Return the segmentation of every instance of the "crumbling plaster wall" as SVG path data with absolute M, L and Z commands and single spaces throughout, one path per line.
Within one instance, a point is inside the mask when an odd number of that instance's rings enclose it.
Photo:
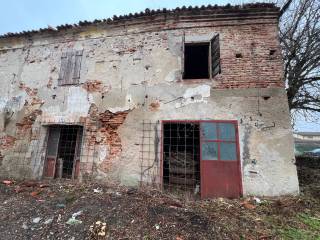
M 160 120 L 187 119 L 197 120 L 204 119 L 238 120 L 239 126 L 241 159 L 244 194 L 271 195 L 298 193 L 298 185 L 293 153 L 293 143 L 286 97 L 283 87 L 280 51 L 277 35 L 276 20 L 252 20 L 234 21 L 215 23 L 181 23 L 170 29 L 158 29 L 154 31 L 153 26 L 143 27 L 138 25 L 113 27 L 89 27 L 82 30 L 69 31 L 56 36 L 37 35 L 30 39 L 0 40 L 0 106 L 2 110 L 2 126 L 4 130 L 1 134 L 1 175 L 11 175 L 15 177 L 41 177 L 45 152 L 44 148 L 46 124 L 82 124 L 85 128 L 83 155 L 93 157 L 82 161 L 81 178 L 92 175 L 96 178 L 105 180 L 109 178 L 130 185 L 138 184 L 141 174 L 140 144 L 141 122 L 145 119 L 153 123 Z M 209 33 L 220 33 L 222 73 L 212 80 L 190 81 L 181 81 L 182 36 L 197 36 Z M 81 64 L 80 83 L 76 86 L 58 86 L 61 53 L 68 49 L 83 49 L 84 53 Z M 235 53 L 241 53 L 243 57 L 239 59 L 235 58 Z M 270 50 L 276 50 L 273 56 L 269 54 Z

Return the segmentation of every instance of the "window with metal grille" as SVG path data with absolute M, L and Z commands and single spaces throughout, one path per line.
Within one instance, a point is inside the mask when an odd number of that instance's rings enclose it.
M 234 123 L 220 122 L 203 122 L 201 131 L 202 137 L 202 142 L 201 151 L 203 160 L 213 160 L 232 161 L 236 161 L 237 159 L 236 131 L 236 127 Z
M 61 60 L 60 74 L 59 75 L 58 84 L 59 86 L 68 85 L 78 84 L 79 82 L 80 77 L 81 63 L 83 52 L 83 50 L 71 50 L 73 51 L 69 51 L 62 53 Z
M 206 42 L 194 42 L 190 43 L 190 42 L 186 43 L 183 36 L 183 70 L 182 69 L 183 75 L 183 79 L 187 80 L 190 79 L 207 79 L 215 77 L 217 74 L 221 73 L 220 58 L 220 53 L 219 34 L 216 34 L 210 41 Z

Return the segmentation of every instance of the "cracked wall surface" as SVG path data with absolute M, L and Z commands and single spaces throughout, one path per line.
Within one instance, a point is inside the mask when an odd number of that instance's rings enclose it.
M 2 130 L 0 137 L 0 175 L 7 176 L 29 178 L 41 178 L 45 159 L 45 147 L 47 127 L 52 124 L 75 124 L 84 126 L 84 136 L 80 167 L 80 179 L 92 178 L 104 180 L 111 179 L 127 185 L 137 185 L 141 179 L 141 127 L 143 121 L 158 122 L 162 120 L 238 120 L 242 176 L 244 194 L 266 195 L 270 196 L 299 193 L 298 183 L 293 151 L 293 140 L 288 107 L 283 81 L 281 54 L 277 34 L 277 18 L 253 19 L 248 18 L 244 20 L 205 21 L 177 21 L 174 25 L 169 21 L 160 26 L 135 22 L 126 26 L 113 26 L 108 28 L 101 26 L 91 26 L 76 30 L 69 30 L 57 35 L 38 34 L 30 38 L 0 39 L 0 46 L 0 126 Z M 221 73 L 213 79 L 201 80 L 182 80 L 182 40 L 184 35 L 189 39 L 206 39 L 209 33 L 220 33 Z M 79 85 L 57 86 L 62 53 L 69 49 L 83 50 Z M 160 142 L 154 141 L 157 147 L 149 151 L 154 158 L 159 159 Z M 159 170 L 155 171 L 158 185 L 161 180 Z M 270 56 L 270 50 L 276 50 L 274 55 Z M 241 59 L 235 58 L 238 53 L 242 55 Z M 158 170 L 161 161 L 157 161 L 156 165 Z

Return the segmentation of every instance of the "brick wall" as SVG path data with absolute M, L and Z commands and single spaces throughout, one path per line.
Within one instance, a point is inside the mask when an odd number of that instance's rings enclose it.
M 226 28 L 220 28 L 219 30 L 221 37 L 221 63 L 222 73 L 215 78 L 216 82 L 216 88 L 222 89 L 225 88 L 257 88 L 280 87 L 284 87 L 283 74 L 283 67 L 281 51 L 278 39 L 278 29 L 276 23 L 272 24 L 254 24 L 254 21 L 251 25 L 243 26 L 235 26 Z

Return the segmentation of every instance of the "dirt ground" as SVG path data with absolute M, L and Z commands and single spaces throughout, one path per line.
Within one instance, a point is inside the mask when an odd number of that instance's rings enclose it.
M 301 163 L 298 167 L 302 194 L 297 197 L 267 198 L 247 198 L 234 200 L 224 199 L 189 201 L 150 189 L 138 190 L 137 189 L 91 183 L 79 184 L 69 181 L 35 182 L 31 181 L 15 182 L 6 182 L 0 181 L 0 239 L 68 239 L 72 240 L 85 239 L 171 239 L 175 240 L 198 239 L 320 239 L 320 166 Z

